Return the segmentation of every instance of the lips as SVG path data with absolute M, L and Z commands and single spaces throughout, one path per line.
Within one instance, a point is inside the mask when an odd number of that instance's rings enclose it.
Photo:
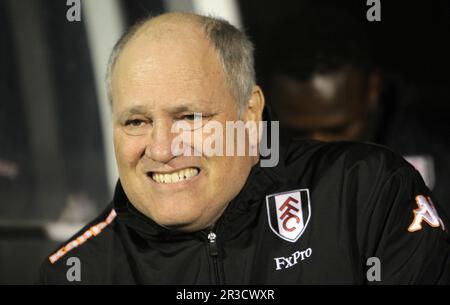
M 198 175 L 200 171 L 199 168 L 193 167 L 189 168 L 186 168 L 176 171 L 168 173 L 149 172 L 147 175 L 154 181 L 157 183 L 164 184 L 171 184 L 189 180 L 193 178 Z

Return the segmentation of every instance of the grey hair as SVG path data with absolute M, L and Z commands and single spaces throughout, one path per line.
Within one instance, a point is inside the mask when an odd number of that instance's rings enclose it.
M 206 38 L 212 43 L 221 61 L 227 85 L 237 103 L 239 114 L 241 116 L 248 103 L 252 93 L 253 88 L 256 83 L 254 65 L 254 48 L 252 43 L 244 32 L 239 30 L 227 21 L 216 17 L 203 16 L 197 15 L 199 23 L 205 33 Z M 111 84 L 111 78 L 114 67 L 121 52 L 127 43 L 142 26 L 154 17 L 149 17 L 137 23 L 124 33 L 114 47 L 110 56 L 107 68 L 106 76 L 107 90 L 109 100 L 112 105 Z

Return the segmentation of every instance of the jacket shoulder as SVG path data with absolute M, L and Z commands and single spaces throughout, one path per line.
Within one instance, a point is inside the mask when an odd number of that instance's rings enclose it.
M 87 269 L 94 265 L 102 264 L 102 260 L 104 260 L 110 244 L 110 241 L 114 234 L 114 230 L 116 215 L 115 211 L 110 204 L 101 214 L 66 241 L 52 251 L 42 264 L 39 273 L 38 284 L 54 284 L 63 283 L 68 284 L 67 273 L 72 264 L 81 263 L 84 269 Z
M 346 171 L 356 168 L 365 169 L 372 172 L 390 174 L 403 167 L 411 168 L 411 165 L 400 156 L 388 148 L 378 144 L 357 142 L 321 142 L 309 140 L 293 140 L 286 149 L 284 160 L 286 169 L 292 168 L 305 167 L 314 168 L 316 171 L 323 172 L 338 168 L 342 170 Z

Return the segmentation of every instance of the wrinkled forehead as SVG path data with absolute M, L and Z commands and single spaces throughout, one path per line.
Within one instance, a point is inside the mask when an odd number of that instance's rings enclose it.
M 221 93 L 225 87 L 225 80 L 221 63 L 217 53 L 212 45 L 199 28 L 195 26 L 188 27 L 175 24 L 169 24 L 157 29 L 144 29 L 137 32 L 124 48 L 117 61 L 112 76 L 112 94 L 114 103 L 126 100 L 136 100 L 144 103 L 143 99 L 150 98 L 154 99 L 163 96 L 167 101 L 185 99 L 197 100 L 202 99 L 212 99 L 211 95 Z

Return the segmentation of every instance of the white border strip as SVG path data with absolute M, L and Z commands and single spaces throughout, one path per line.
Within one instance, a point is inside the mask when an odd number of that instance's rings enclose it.
M 108 60 L 113 47 L 124 31 L 124 22 L 119 1 L 117 0 L 86 0 L 82 1 L 83 9 L 82 17 L 85 22 L 97 90 L 97 94 L 103 139 L 103 144 L 105 153 L 107 180 L 110 190 L 113 191 L 118 178 L 113 145 L 111 112 L 106 91 L 105 77 Z
M 242 30 L 242 24 L 240 15 L 239 8 L 235 0 L 165 0 L 165 6 L 168 11 L 179 11 L 192 12 L 201 15 L 211 15 L 215 17 L 219 17 L 225 19 L 233 25 Z
M 213 0 L 215 1 L 207 0 L 193 0 L 193 8 L 195 13 L 202 15 L 211 15 L 215 17 L 219 17 L 225 19 L 233 25 L 242 30 L 242 25 L 238 6 L 235 0 Z

